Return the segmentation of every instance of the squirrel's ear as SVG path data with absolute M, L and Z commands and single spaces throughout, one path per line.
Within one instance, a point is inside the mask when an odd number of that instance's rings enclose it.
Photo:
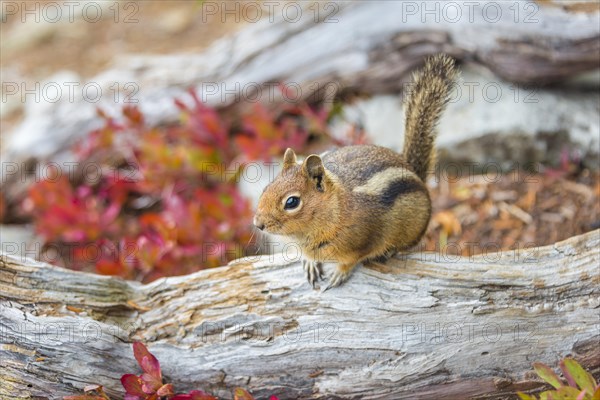
M 322 190 L 321 182 L 325 173 L 325 169 L 321 157 L 317 155 L 309 155 L 304 161 L 303 165 L 303 169 L 309 178 L 316 180 L 318 189 Z
M 294 165 L 297 163 L 296 155 L 294 151 L 290 148 L 288 148 L 285 152 L 283 160 L 284 168 Z

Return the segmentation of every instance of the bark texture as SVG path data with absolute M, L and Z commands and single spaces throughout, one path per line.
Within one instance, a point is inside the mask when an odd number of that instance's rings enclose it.
M 224 267 L 161 280 L 145 285 L 110 277 L 76 272 L 6 255 L 0 256 L 0 399 L 56 399 L 78 393 L 86 384 L 102 384 L 114 398 L 123 398 L 119 378 L 126 373 L 140 373 L 132 354 L 131 341 L 143 341 L 160 360 L 164 375 L 180 391 L 201 388 L 229 399 L 232 387 L 243 386 L 261 398 L 273 393 L 281 399 L 309 398 L 426 399 L 490 399 L 513 398 L 515 391 L 540 388 L 542 384 L 533 376 L 531 364 L 537 360 L 555 367 L 559 359 L 571 354 L 597 376 L 600 368 L 599 318 L 600 292 L 600 230 L 594 231 L 553 245 L 464 258 L 431 253 L 416 253 L 390 260 L 386 265 L 358 268 L 347 285 L 325 292 L 309 288 L 299 262 L 280 256 L 242 259 Z

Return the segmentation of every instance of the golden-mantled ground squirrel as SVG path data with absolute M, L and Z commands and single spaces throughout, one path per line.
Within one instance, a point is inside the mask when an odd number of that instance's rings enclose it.
M 338 286 L 347 280 L 355 266 L 362 262 L 386 260 L 397 252 L 411 248 L 419 242 L 426 230 L 431 214 L 431 204 L 428 191 L 424 183 L 434 156 L 435 127 L 448 100 L 457 75 L 452 57 L 437 55 L 426 60 L 424 67 L 414 75 L 414 83 L 406 104 L 405 138 L 403 155 L 386 148 L 372 145 L 348 146 L 320 155 L 310 155 L 299 165 L 293 149 L 285 151 L 283 170 L 265 189 L 260 198 L 254 221 L 255 226 L 266 232 L 291 237 L 303 251 L 304 266 L 308 280 L 313 286 L 322 275 L 322 262 L 337 262 L 337 267 L 330 279 L 327 289 Z

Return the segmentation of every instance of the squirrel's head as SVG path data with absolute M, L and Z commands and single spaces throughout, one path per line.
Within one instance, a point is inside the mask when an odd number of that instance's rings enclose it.
M 254 225 L 261 230 L 275 234 L 290 236 L 304 236 L 325 223 L 330 222 L 335 213 L 336 202 L 335 183 L 329 172 L 324 167 L 322 159 L 317 155 L 309 155 L 301 165 L 297 163 L 296 156 L 293 150 L 288 148 L 285 152 L 282 171 L 264 190 L 260 198 L 256 213 L 254 217 Z

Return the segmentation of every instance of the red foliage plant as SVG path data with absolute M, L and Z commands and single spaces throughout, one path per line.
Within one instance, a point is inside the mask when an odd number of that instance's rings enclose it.
M 169 383 L 164 384 L 161 370 L 159 362 L 154 355 L 150 353 L 144 344 L 137 342 L 133 344 L 134 357 L 143 371 L 142 375 L 126 374 L 121 377 L 121 383 L 126 392 L 123 400 L 219 400 L 219 399 L 202 391 L 194 390 L 186 394 L 175 394 L 173 385 Z M 62 400 L 111 400 L 100 385 L 91 385 L 83 389 L 87 394 L 72 396 L 65 396 Z M 254 397 L 245 390 L 237 387 L 234 391 L 234 400 L 254 400 Z M 270 396 L 268 400 L 278 400 L 277 396 Z
M 302 151 L 313 138 L 332 141 L 327 128 L 328 112 L 324 109 L 316 110 L 305 104 L 284 104 L 274 111 L 257 104 L 252 112 L 236 117 L 226 117 L 202 103 L 191 91 L 192 106 L 176 99 L 181 115 L 181 123 L 165 127 L 148 127 L 139 109 L 125 106 L 122 119 L 111 118 L 100 111 L 105 124 L 74 147 L 77 166 L 70 175 L 57 173 L 32 185 L 23 204 L 25 211 L 32 219 L 38 233 L 45 241 L 41 258 L 67 267 L 146 281 L 151 281 L 164 276 L 179 275 L 223 264 L 246 253 L 251 237 L 251 207 L 248 200 L 242 196 L 237 185 L 245 165 L 254 160 L 268 160 L 280 154 L 288 146 Z

